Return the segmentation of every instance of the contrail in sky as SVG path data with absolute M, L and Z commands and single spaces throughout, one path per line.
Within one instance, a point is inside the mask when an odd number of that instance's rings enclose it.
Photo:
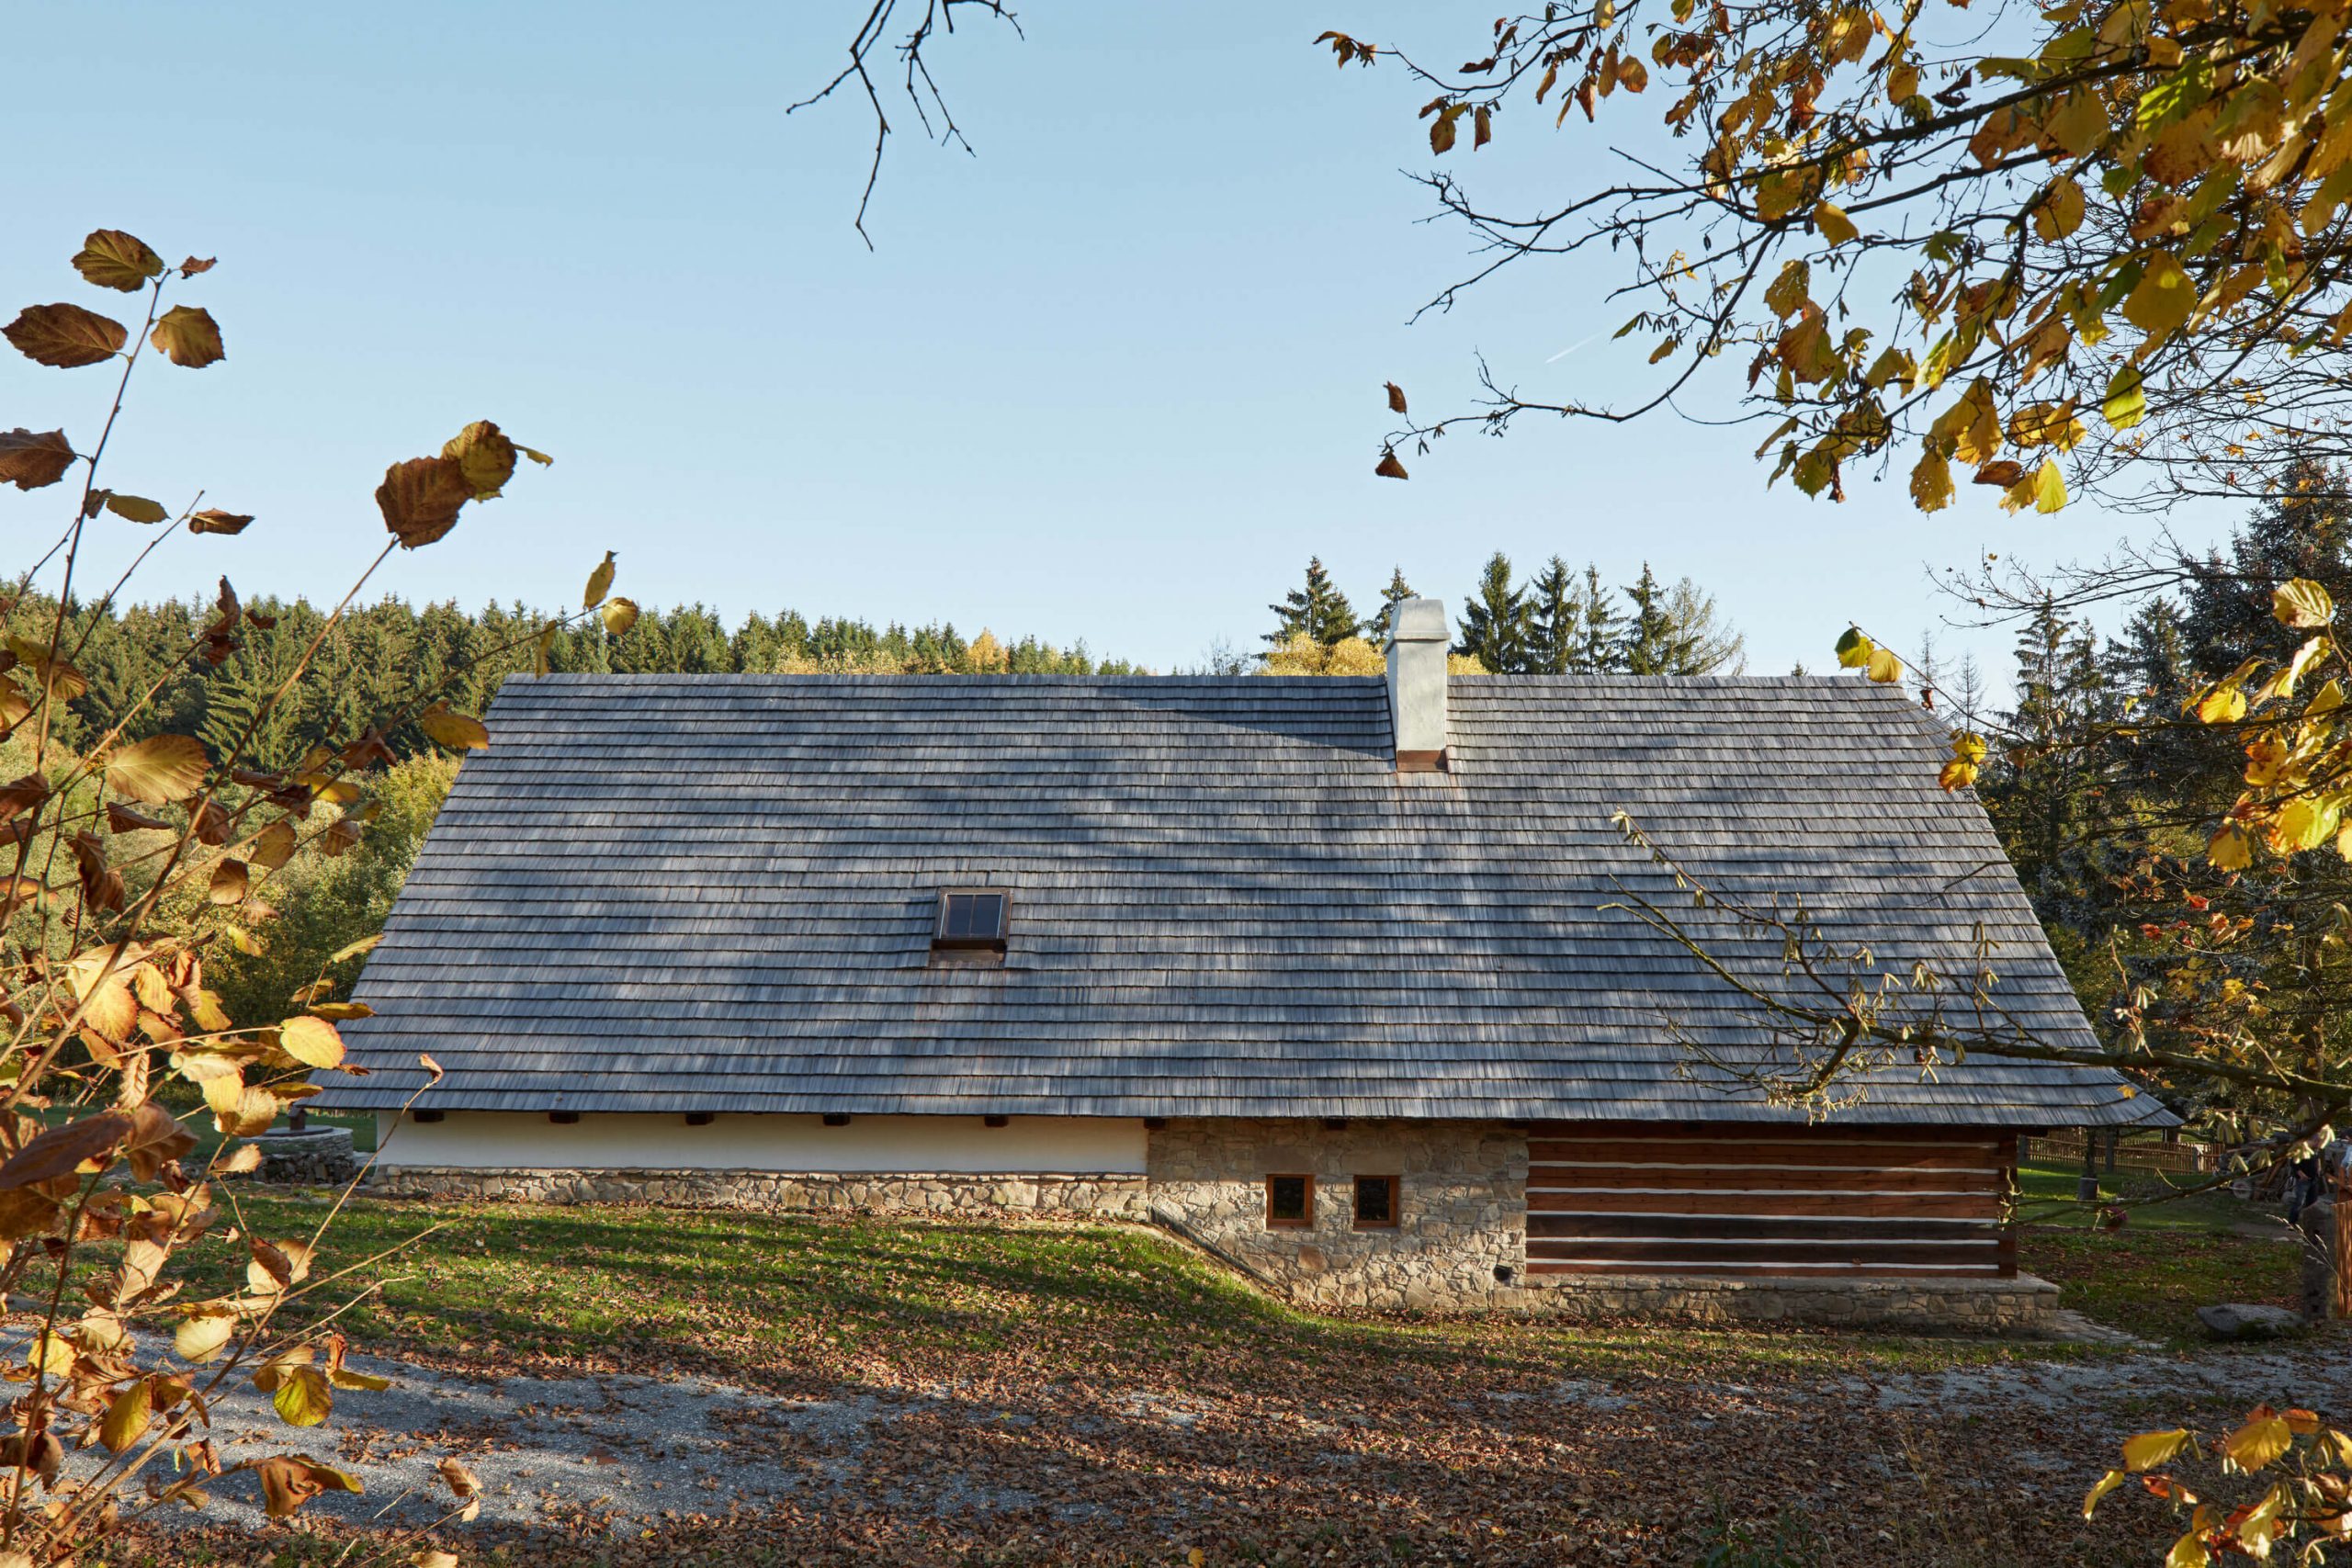
M 1555 363 L 1576 352 L 1600 336 L 1601 333 L 1596 332 L 1584 339 L 1560 351 L 1548 358 L 1544 363 L 1548 364 Z

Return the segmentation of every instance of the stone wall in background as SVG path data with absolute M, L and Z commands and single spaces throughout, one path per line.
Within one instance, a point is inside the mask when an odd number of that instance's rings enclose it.
M 378 1168 L 367 1190 L 376 1195 L 440 1200 L 565 1203 L 644 1203 L 795 1213 L 865 1213 L 940 1216 L 1078 1216 L 1142 1219 L 1146 1179 L 1140 1175 L 817 1174 L 690 1169 L 591 1170 L 407 1167 Z
M 1171 1119 L 1149 1131 L 1147 1160 L 1153 1218 L 1305 1305 L 1441 1311 L 1482 1310 L 1518 1294 L 1513 1286 L 1524 1278 L 1526 1135 L 1499 1123 L 1354 1121 L 1334 1129 L 1314 1120 Z M 1314 1224 L 1308 1228 L 1269 1228 L 1265 1180 L 1272 1173 L 1314 1175 Z M 1399 1223 L 1394 1229 L 1359 1229 L 1354 1226 L 1353 1178 L 1361 1174 L 1400 1177 Z
M 1664 1319 L 1710 1325 L 1797 1324 L 1991 1335 L 2030 1332 L 2048 1325 L 2059 1294 L 2057 1286 L 2027 1274 L 2008 1278 L 1805 1280 L 1788 1278 L 1739 1279 L 1694 1276 L 1583 1275 L 1544 1279 L 1526 1292 L 1521 1310 L 1548 1317 L 1589 1320 L 1621 1318 Z
M 342 1127 L 316 1126 L 298 1134 L 279 1131 L 266 1134 L 255 1139 L 263 1162 L 254 1173 L 254 1179 L 297 1185 L 344 1185 L 358 1173 L 359 1164 L 350 1130 Z

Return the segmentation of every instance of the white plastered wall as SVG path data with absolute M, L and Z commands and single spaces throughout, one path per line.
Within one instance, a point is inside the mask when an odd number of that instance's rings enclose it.
M 855 1116 L 844 1126 L 825 1126 L 819 1115 L 718 1114 L 709 1125 L 688 1126 L 681 1114 L 583 1112 L 576 1124 L 554 1124 L 542 1113 L 450 1111 L 438 1122 L 415 1122 L 384 1111 L 376 1115 L 380 1165 L 494 1169 L 721 1169 L 831 1173 L 1140 1174 L 1146 1170 L 1146 1134 L 1141 1119 L 1012 1116 L 1005 1127 L 988 1128 L 980 1116 Z

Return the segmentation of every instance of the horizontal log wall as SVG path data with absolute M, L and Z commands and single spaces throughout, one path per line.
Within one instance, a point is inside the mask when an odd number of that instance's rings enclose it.
M 2013 1276 L 2016 1270 L 2013 1237 L 2002 1217 L 2018 1149 L 2014 1135 L 1973 1129 L 1668 1127 L 1636 1124 L 1538 1123 L 1529 1134 L 1527 1258 L 1530 1276 L 1617 1273 L 1825 1278 Z

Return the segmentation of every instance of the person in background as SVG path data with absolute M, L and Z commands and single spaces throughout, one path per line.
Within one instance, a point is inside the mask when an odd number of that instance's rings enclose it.
M 2287 1202 L 2286 1218 L 2290 1224 L 2295 1223 L 2304 1207 L 2317 1201 L 2322 1190 L 2322 1161 L 2319 1154 L 2312 1153 L 2297 1158 L 2290 1163 L 2286 1193 Z

